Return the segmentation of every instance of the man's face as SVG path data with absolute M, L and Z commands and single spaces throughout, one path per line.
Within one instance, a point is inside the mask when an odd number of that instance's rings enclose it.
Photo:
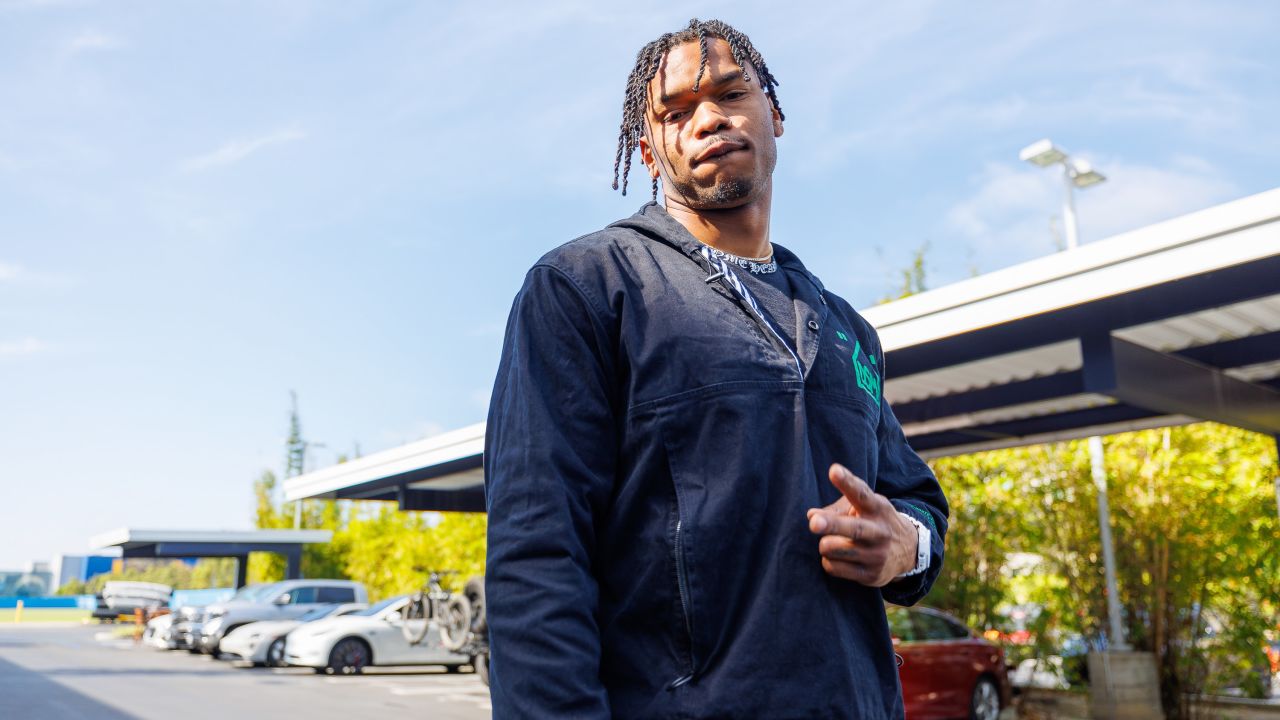
M 755 200 L 768 190 L 772 171 L 776 164 L 776 138 L 782 134 L 782 121 L 758 82 L 758 73 L 750 67 L 751 82 L 745 81 L 727 43 L 719 38 L 708 38 L 706 68 L 697 93 L 692 90 L 699 70 L 699 43 L 690 41 L 669 50 L 648 88 L 647 131 L 639 143 L 642 157 L 652 176 L 661 173 L 669 198 L 697 209 L 723 209 L 741 206 Z

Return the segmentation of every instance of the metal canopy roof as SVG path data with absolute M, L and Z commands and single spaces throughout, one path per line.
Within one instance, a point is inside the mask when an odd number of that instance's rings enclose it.
M 1280 188 L 862 311 L 880 334 L 886 357 L 885 393 L 914 448 L 926 458 L 1209 420 L 1280 436 Z M 483 423 L 286 481 L 285 494 L 289 500 L 316 497 L 397 500 L 403 509 L 483 510 L 481 462 Z
M 123 558 L 188 558 L 233 557 L 238 559 L 237 588 L 245 584 L 247 557 L 250 552 L 271 552 L 283 555 L 286 559 L 286 579 L 299 579 L 302 547 L 307 544 L 328 543 L 332 538 L 332 530 L 282 530 L 274 529 L 242 531 L 143 530 L 128 528 L 119 528 L 90 538 L 90 546 L 94 548 L 121 547 Z
M 864 311 L 864 316 L 879 330 L 887 357 L 885 392 L 914 447 L 928 457 L 1190 422 L 1198 419 L 1213 420 L 1277 436 L 1280 427 L 1280 190 L 1274 190 Z
M 381 500 L 397 501 L 403 510 L 484 511 L 482 462 L 485 422 L 462 428 L 289 479 L 284 482 L 284 494 L 287 501 L 315 498 Z

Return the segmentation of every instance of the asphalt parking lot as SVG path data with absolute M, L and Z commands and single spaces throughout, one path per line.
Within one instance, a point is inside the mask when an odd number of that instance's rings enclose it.
M 110 626 L 19 626 L 0 626 L 0 718 L 136 720 L 188 720 L 271 717 L 328 718 L 437 718 L 447 720 L 468 720 L 491 717 L 488 691 L 475 674 L 450 675 L 438 668 L 374 668 L 357 677 L 320 676 L 305 668 L 266 669 L 240 667 L 183 651 L 161 651 L 123 639 L 112 638 Z

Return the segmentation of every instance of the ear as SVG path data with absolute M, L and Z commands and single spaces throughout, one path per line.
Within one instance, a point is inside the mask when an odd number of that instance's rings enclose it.
M 652 178 L 658 177 L 659 172 L 655 156 L 652 148 L 649 142 L 647 133 L 644 133 L 639 140 L 638 146 L 642 160 Z
M 783 121 L 779 112 L 776 107 L 775 108 L 771 101 L 769 104 L 771 112 L 773 125 L 774 134 L 775 138 L 782 136 L 784 130 Z

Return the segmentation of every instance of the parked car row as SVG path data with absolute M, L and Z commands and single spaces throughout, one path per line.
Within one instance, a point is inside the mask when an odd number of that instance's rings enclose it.
M 296 580 L 244 587 L 228 600 L 203 607 L 186 606 L 148 622 L 146 641 L 161 649 L 185 649 L 254 665 L 311 667 L 318 672 L 344 675 L 357 674 L 370 666 L 436 665 L 456 673 L 466 666 L 487 675 L 487 657 L 446 649 L 433 620 L 425 635 L 411 618 L 411 595 L 397 596 L 369 606 L 365 589 L 360 583 L 338 580 Z M 911 720 L 958 717 L 995 720 L 1012 698 L 1003 648 L 975 633 L 950 615 L 928 608 L 885 605 L 895 650 L 900 657 L 900 674 L 907 717 Z M 478 589 L 474 607 L 483 607 L 482 589 Z M 487 643 L 469 645 L 487 652 Z
M 477 668 L 477 658 L 443 649 L 438 632 L 416 633 L 406 631 L 404 617 L 410 599 L 408 595 L 391 598 L 369 607 L 366 589 L 361 584 L 343 580 L 295 580 L 244 587 L 229 600 L 204 607 L 186 606 L 149 621 L 144 638 L 156 648 L 205 653 L 224 660 L 238 660 L 253 665 L 310 667 L 321 673 L 356 674 L 371 666 L 398 665 L 440 665 L 455 673 L 467 666 Z

